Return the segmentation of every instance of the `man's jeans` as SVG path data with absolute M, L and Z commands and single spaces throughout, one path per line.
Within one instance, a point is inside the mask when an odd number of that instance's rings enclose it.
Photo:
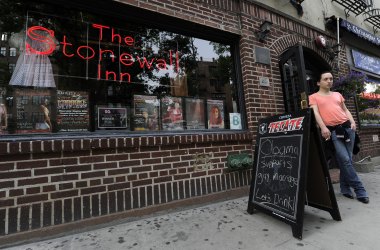
M 350 142 L 346 142 L 342 139 L 337 139 L 335 131 L 332 131 L 331 138 L 335 148 L 335 156 L 338 164 L 340 168 L 340 188 L 342 194 L 347 194 L 352 195 L 350 187 L 354 189 L 357 198 L 368 197 L 366 191 L 353 166 L 352 156 L 352 152 L 354 144 L 355 136 L 355 132 L 350 128 L 345 128 L 345 129 L 349 135 Z

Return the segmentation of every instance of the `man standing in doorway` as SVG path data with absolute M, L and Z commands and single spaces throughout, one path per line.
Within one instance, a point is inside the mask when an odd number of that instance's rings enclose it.
M 340 167 L 340 192 L 346 197 L 352 199 L 354 198 L 351 188 L 352 188 L 356 194 L 357 200 L 363 203 L 369 203 L 369 199 L 365 189 L 353 166 L 352 156 L 352 152 L 354 144 L 356 125 L 352 115 L 345 105 L 343 96 L 340 93 L 331 91 L 333 83 L 333 77 L 330 71 L 325 71 L 320 74 L 317 83 L 319 87 L 319 91 L 309 96 L 309 104 L 313 110 L 318 125 L 321 131 L 322 137 L 327 141 L 331 139 L 335 149 L 335 156 Z

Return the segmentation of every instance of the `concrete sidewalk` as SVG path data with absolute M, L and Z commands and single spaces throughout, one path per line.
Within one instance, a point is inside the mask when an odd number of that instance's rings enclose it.
M 327 212 L 305 205 L 303 240 L 299 240 L 293 237 L 291 227 L 283 222 L 262 213 L 256 213 L 251 215 L 246 212 L 248 201 L 247 197 L 226 201 L 169 213 L 160 212 L 154 216 L 144 217 L 132 222 L 120 222 L 103 228 L 53 239 L 7 248 L 9 250 L 62 250 L 66 249 L 87 250 L 99 249 L 104 250 L 133 249 L 154 250 L 163 249 L 204 250 L 213 249 L 224 250 L 247 249 L 301 249 L 305 250 L 314 249 L 343 249 L 347 250 L 374 249 L 379 249 L 380 241 L 379 235 L 380 211 L 380 169 L 376 167 L 375 172 L 359 174 L 370 196 L 370 204 L 365 204 L 346 198 L 339 194 L 339 184 L 334 184 L 335 191 L 341 215 L 343 221 L 334 221 Z

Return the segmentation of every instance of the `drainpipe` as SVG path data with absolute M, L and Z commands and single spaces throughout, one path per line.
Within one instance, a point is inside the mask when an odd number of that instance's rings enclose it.
M 339 17 L 337 17 L 337 69 L 339 72 L 340 65 L 339 61 L 340 47 L 340 40 L 339 35 L 340 37 L 339 21 Z

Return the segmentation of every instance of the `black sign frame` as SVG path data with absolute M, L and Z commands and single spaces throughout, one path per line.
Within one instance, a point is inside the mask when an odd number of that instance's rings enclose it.
M 304 208 L 305 204 L 329 212 L 334 220 L 340 221 L 341 219 L 327 164 L 324 153 L 321 138 L 316 127 L 312 109 L 305 109 L 300 111 L 264 118 L 260 120 L 257 134 L 250 192 L 247 212 L 252 215 L 257 209 L 291 225 L 294 238 L 302 239 Z

